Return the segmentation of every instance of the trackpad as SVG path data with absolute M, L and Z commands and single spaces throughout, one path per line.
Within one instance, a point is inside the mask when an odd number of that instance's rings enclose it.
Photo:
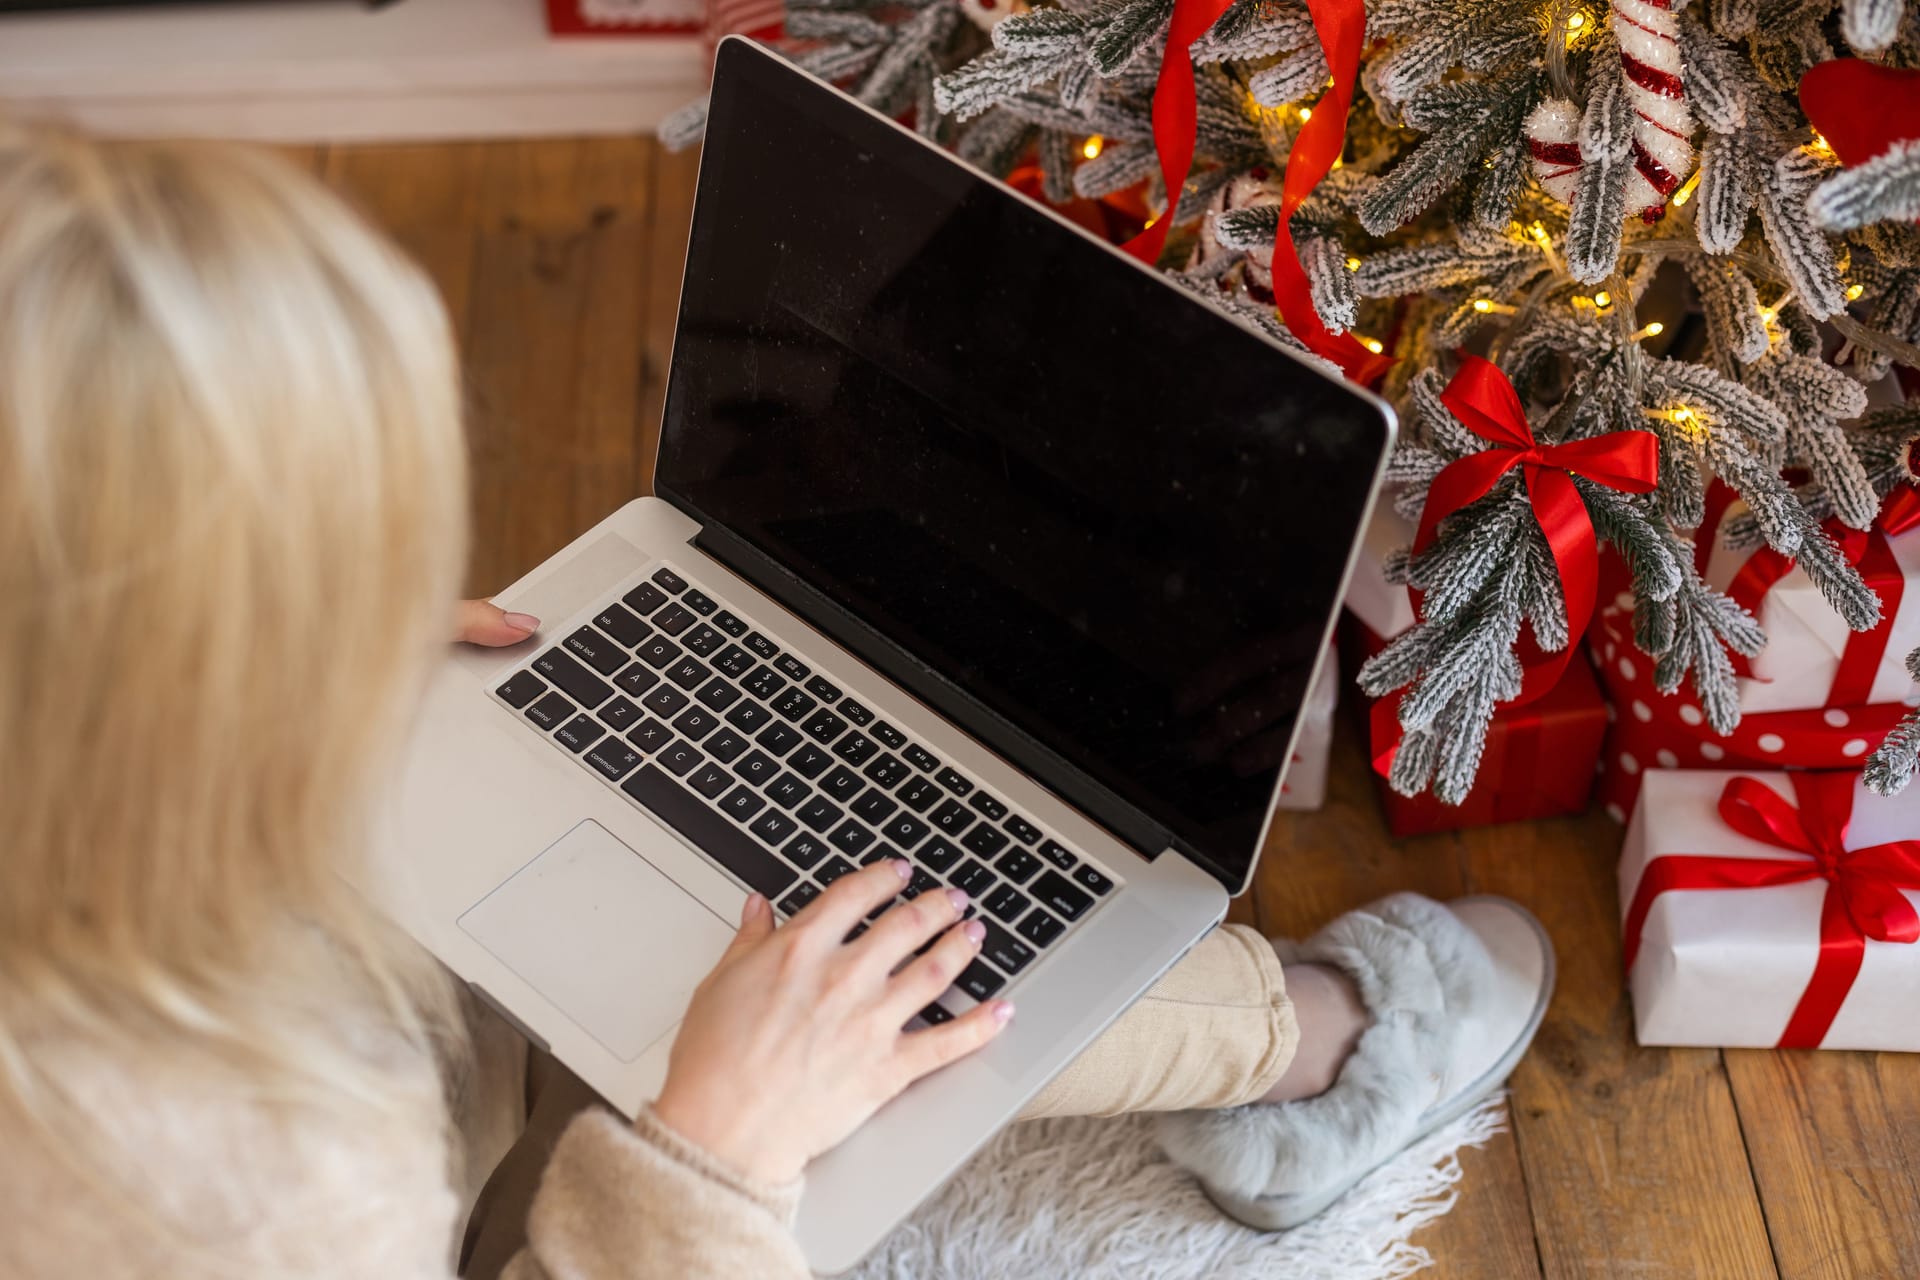
M 681 1018 L 692 992 L 733 938 L 735 929 L 595 821 L 583 821 L 459 918 L 460 927 L 621 1061 L 633 1061 Z

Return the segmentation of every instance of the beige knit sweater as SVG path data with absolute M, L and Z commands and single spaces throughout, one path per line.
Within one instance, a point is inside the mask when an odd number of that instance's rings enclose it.
M 470 1149 L 464 1173 L 456 1167 L 439 1118 L 424 1106 L 418 1125 L 376 1127 L 249 1098 L 243 1086 L 165 1060 L 115 1061 L 70 1038 L 31 1044 L 35 1065 L 86 1115 L 92 1137 L 76 1142 L 0 1107 L 0 1278 L 7 1280 L 423 1280 L 448 1278 L 471 1188 L 508 1139 L 522 1065 L 500 1055 L 511 1044 L 484 1032 L 476 1039 L 476 1066 L 452 1099 Z M 800 1187 L 750 1186 L 645 1113 L 635 1125 L 594 1110 L 573 1120 L 555 1151 L 528 1220 L 528 1245 L 507 1265 L 506 1280 L 780 1280 L 809 1274 L 789 1229 Z M 392 1071 L 413 1074 L 426 1098 L 438 1089 L 438 1072 L 430 1061 L 398 1061 Z

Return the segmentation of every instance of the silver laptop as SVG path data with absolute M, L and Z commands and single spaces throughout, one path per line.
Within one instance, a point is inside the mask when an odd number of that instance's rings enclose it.
M 501 594 L 500 603 L 545 619 L 543 634 L 517 651 L 455 651 L 436 677 L 383 825 L 368 891 L 457 974 L 616 1107 L 631 1113 L 658 1090 L 684 1003 L 727 944 L 747 889 L 762 891 L 787 916 L 863 862 L 903 854 L 917 867 L 906 893 L 964 887 L 989 930 L 979 958 L 912 1026 L 1006 993 L 1020 1015 L 987 1050 L 918 1084 L 810 1170 L 798 1235 L 816 1271 L 850 1268 L 1223 916 L 1229 897 L 1248 884 L 1393 432 L 1391 411 L 1040 207 L 755 45 L 732 39 L 720 46 L 652 497 L 631 501 Z

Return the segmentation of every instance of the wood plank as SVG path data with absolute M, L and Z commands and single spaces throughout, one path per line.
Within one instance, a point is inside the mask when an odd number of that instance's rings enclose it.
M 659 150 L 655 163 L 653 197 L 648 234 L 648 281 L 644 306 L 642 385 L 638 419 L 636 492 L 652 492 L 654 460 L 659 434 L 698 171 L 699 149 L 676 153 Z
M 1823 1051 L 1778 1052 L 1749 1049 L 1724 1051 L 1782 1280 L 1852 1280 L 1857 1277 L 1912 1277 L 1920 1273 L 1920 1184 L 1909 1145 L 1920 1136 L 1920 1060 L 1911 1055 Z

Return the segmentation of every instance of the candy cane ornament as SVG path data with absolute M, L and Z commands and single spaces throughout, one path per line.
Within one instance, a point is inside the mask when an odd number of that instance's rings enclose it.
M 1564 204 L 1570 205 L 1583 162 L 1577 141 L 1581 115 L 1580 107 L 1565 99 L 1550 98 L 1541 100 L 1530 114 L 1524 126 L 1534 175 L 1548 195 Z
M 1667 0 L 1612 0 L 1611 26 L 1617 42 L 1629 100 L 1635 112 L 1632 173 L 1628 176 L 1627 207 L 1651 223 L 1694 168 L 1695 152 L 1690 140 L 1696 125 L 1686 101 L 1677 38 L 1677 22 Z

